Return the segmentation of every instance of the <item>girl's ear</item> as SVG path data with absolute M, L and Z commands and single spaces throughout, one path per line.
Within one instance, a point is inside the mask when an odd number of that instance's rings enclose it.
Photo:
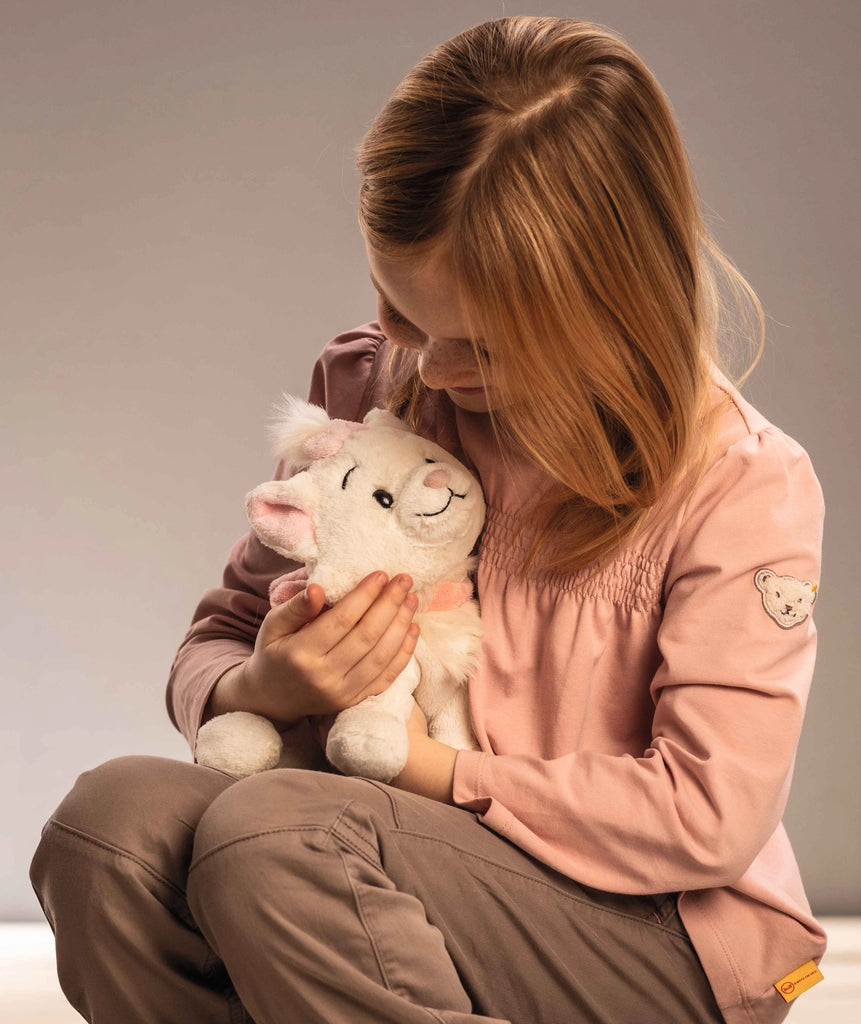
M 384 427 L 402 430 L 406 432 L 410 432 L 410 428 L 400 419 L 392 413 L 387 410 L 380 408 L 375 408 L 370 410 L 365 416 L 362 423 L 367 426 Z
M 288 558 L 308 562 L 317 558 L 319 553 L 314 522 L 317 504 L 315 500 L 318 489 L 307 473 L 301 473 L 287 481 L 273 481 L 262 484 L 246 496 L 246 513 L 252 528 L 262 543 Z

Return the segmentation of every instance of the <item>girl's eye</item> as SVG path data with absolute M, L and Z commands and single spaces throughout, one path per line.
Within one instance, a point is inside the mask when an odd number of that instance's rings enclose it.
M 390 322 L 401 327 L 415 330 L 414 326 L 388 303 L 384 300 L 381 300 L 381 310 L 386 319 Z
M 384 298 L 378 294 L 378 307 L 380 315 L 390 324 L 404 332 L 423 336 L 419 328 L 409 321 L 401 314 Z M 480 357 L 486 365 L 490 363 L 490 356 L 485 346 L 481 344 L 476 344 Z

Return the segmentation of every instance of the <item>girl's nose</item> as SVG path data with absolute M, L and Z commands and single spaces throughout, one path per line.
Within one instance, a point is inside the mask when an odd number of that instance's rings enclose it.
M 465 386 L 475 383 L 477 371 L 471 346 L 468 341 L 441 339 L 429 337 L 424 340 L 419 349 L 418 368 L 422 380 L 431 389 Z
M 438 489 L 449 486 L 451 478 L 450 473 L 444 469 L 433 469 L 426 477 L 424 481 L 425 486 Z

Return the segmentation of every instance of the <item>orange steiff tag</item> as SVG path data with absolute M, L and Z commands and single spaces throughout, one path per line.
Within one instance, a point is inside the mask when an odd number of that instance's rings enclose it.
M 825 978 L 812 959 L 775 983 L 775 987 L 786 1002 L 789 1003 Z

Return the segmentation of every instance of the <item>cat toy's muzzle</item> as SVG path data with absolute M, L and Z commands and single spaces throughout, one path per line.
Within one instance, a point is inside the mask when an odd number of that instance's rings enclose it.
M 444 463 L 426 463 L 412 473 L 403 488 L 398 505 L 399 521 L 404 532 L 425 543 L 447 544 L 456 537 L 471 535 L 477 536 L 480 531 L 485 512 L 484 499 L 478 482 L 459 464 Z

